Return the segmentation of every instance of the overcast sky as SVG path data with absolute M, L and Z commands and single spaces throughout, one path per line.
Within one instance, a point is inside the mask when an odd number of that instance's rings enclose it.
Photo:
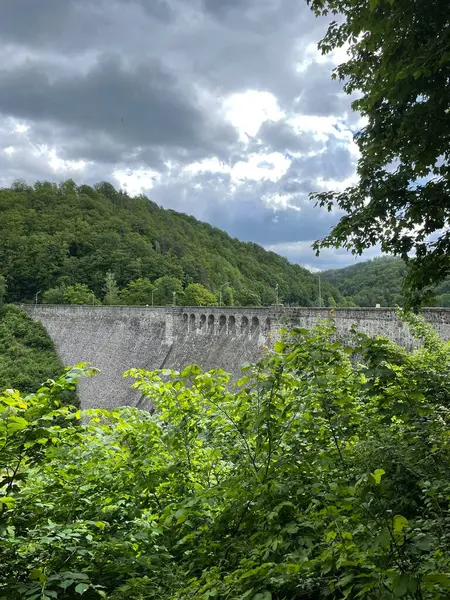
M 317 44 L 327 28 L 327 20 L 315 18 L 302 0 L 0 0 L 0 185 L 9 185 L 14 179 L 58 181 L 70 177 L 80 184 L 108 180 L 132 194 L 142 192 L 161 205 L 185 212 L 215 225 L 240 239 L 254 241 L 310 268 L 334 268 L 355 262 L 345 251 L 328 251 L 316 260 L 310 246 L 313 240 L 327 233 L 338 216 L 318 209 L 308 199 L 308 192 L 343 188 L 354 180 L 358 152 L 352 137 L 362 124 L 358 114 L 351 112 L 350 100 L 330 77 L 333 66 L 346 57 L 341 53 L 325 58 L 317 51 Z

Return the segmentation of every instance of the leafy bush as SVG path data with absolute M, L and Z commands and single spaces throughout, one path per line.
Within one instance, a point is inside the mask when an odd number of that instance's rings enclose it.
M 0 593 L 9 599 L 86 598 L 196 600 L 391 599 L 396 598 L 439 599 L 450 595 L 449 478 L 449 346 L 441 341 L 416 317 L 409 322 L 424 346 L 411 354 L 384 339 L 355 335 L 349 346 L 337 340 L 332 325 L 325 324 L 311 331 L 297 329 L 288 335 L 257 365 L 247 366 L 240 381 L 233 385 L 228 374 L 218 370 L 204 373 L 195 365 L 181 372 L 131 370 L 136 385 L 158 407 L 153 415 L 130 407 L 113 411 L 89 411 L 80 425 L 81 413 L 58 407 L 58 397 L 83 371 L 81 367 L 26 399 L 11 391 L 0 397 L 0 468 L 1 472 Z
M 16 388 L 25 394 L 30 393 L 38 388 L 49 378 L 56 378 L 63 373 L 63 366 L 57 354 L 53 343 L 43 326 L 39 323 L 34 321 L 21 309 L 12 305 L 6 305 L 0 315 L 0 389 L 11 388 Z M 77 402 L 75 394 L 70 393 L 66 395 L 66 400 L 71 403 Z
M 71 304 L 78 304 L 82 305 L 87 304 L 99 304 L 99 302 L 92 291 L 88 286 L 84 284 L 76 283 L 75 285 L 66 287 L 64 293 L 64 303 Z

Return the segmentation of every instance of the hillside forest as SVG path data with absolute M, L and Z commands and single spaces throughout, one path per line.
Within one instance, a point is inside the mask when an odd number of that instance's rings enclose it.
M 230 305 L 255 306 L 277 304 L 308 306 L 404 306 L 402 286 L 407 270 L 405 263 L 399 258 L 378 258 L 341 269 L 322 272 L 320 296 L 318 276 L 255 244 L 242 242 L 213 227 L 190 216 L 161 208 L 144 196 L 134 198 L 104 182 L 93 186 L 77 186 L 70 180 L 58 185 L 48 182 L 37 182 L 33 187 L 20 182 L 0 191 L 0 269 L 7 302 L 39 302 L 61 304 L 96 304 L 165 305 L 175 302 L 179 305 Z M 434 300 L 426 305 L 450 306 L 450 284 L 445 282 L 436 286 Z
M 277 302 L 317 307 L 319 297 L 318 278 L 302 267 L 290 263 L 284 258 L 253 243 L 245 243 L 232 238 L 222 231 L 187 215 L 163 209 L 144 196 L 131 197 L 107 183 L 78 186 L 70 180 L 57 185 L 49 182 L 37 182 L 33 187 L 20 182 L 0 190 L 0 273 L 5 278 L 8 302 L 34 302 L 88 304 L 172 304 L 174 297 L 177 304 L 194 305 L 216 305 L 221 300 L 224 305 L 269 305 Z M 330 283 L 324 282 L 322 296 L 333 305 L 345 303 L 339 291 Z
M 391 257 L 380 257 L 339 269 L 321 272 L 321 277 L 333 284 L 346 299 L 348 305 L 363 306 L 373 306 L 377 304 L 390 307 L 403 306 L 405 302 L 403 283 L 407 274 L 407 267 L 404 261 L 399 258 Z M 448 277 L 433 288 L 433 297 L 426 302 L 424 306 L 450 307 L 450 281 Z

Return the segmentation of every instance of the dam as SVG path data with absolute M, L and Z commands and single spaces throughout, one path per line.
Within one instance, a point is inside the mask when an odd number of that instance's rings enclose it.
M 244 362 L 256 362 L 278 337 L 280 328 L 299 327 L 312 328 L 319 320 L 334 318 L 338 334 L 346 335 L 354 325 L 360 331 L 369 335 L 384 335 L 403 346 L 412 349 L 414 342 L 408 328 L 397 317 L 394 308 L 336 308 L 272 307 L 263 308 L 239 307 L 177 307 L 46 305 L 34 305 L 21 305 L 31 318 L 42 323 L 50 336 L 63 363 L 68 366 L 88 361 L 101 372 L 95 376 L 80 381 L 78 392 L 82 408 L 112 408 L 125 405 L 146 407 L 138 391 L 130 388 L 134 380 L 122 378 L 123 373 L 130 368 L 153 370 L 165 368 L 181 369 L 188 364 L 196 363 L 206 370 L 219 367 L 236 375 Z M 422 314 L 435 328 L 443 340 L 450 340 L 450 309 L 423 309 Z

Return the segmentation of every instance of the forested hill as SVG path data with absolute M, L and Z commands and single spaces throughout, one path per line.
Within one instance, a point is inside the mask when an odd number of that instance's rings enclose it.
M 374 259 L 353 265 L 342 269 L 330 270 L 323 272 L 322 277 L 335 286 L 346 299 L 348 303 L 358 306 L 374 306 L 378 303 L 382 306 L 402 306 L 404 302 L 402 295 L 402 286 L 406 271 L 405 263 L 400 259 L 392 257 L 379 257 Z M 435 304 L 439 306 L 450 307 L 450 282 L 446 281 L 437 286 L 435 293 Z
M 33 187 L 20 182 L 0 190 L 0 273 L 6 277 L 7 301 L 33 301 L 38 292 L 38 301 L 59 302 L 150 303 L 150 295 L 153 290 L 155 304 L 171 303 L 175 290 L 178 303 L 207 304 L 216 302 L 221 285 L 224 304 L 267 305 L 276 302 L 275 285 L 279 285 L 279 301 L 287 304 L 318 305 L 318 278 L 305 269 L 290 263 L 284 258 L 253 243 L 245 243 L 232 238 L 222 231 L 187 215 L 164 209 L 143 196 L 133 198 L 106 183 L 78 186 L 70 180 L 58 185 L 48 182 L 38 182 Z M 338 291 L 329 283 L 323 286 L 323 298 L 342 301 Z

